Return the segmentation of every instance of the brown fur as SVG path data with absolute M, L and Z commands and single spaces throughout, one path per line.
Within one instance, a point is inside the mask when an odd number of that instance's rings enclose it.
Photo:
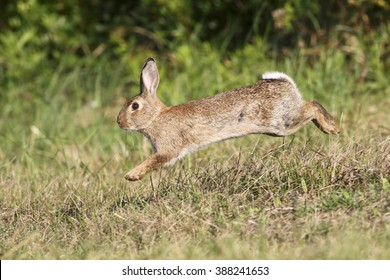
M 294 82 L 287 75 L 280 73 L 270 73 L 254 85 L 231 90 L 207 98 L 189 102 L 171 107 L 166 106 L 157 98 L 156 91 L 159 81 L 158 71 L 154 59 L 149 58 L 144 64 L 141 73 L 141 93 L 126 102 L 119 113 L 117 120 L 119 126 L 123 129 L 130 131 L 135 130 L 139 131 L 150 140 L 155 151 L 149 158 L 126 174 L 125 178 L 130 181 L 139 180 L 143 178 L 145 174 L 161 166 L 172 164 L 189 153 L 200 149 L 209 144 L 231 138 L 255 133 L 259 133 L 277 136 L 285 136 L 295 132 L 307 122 L 311 120 L 325 133 L 339 133 L 339 128 L 333 117 L 316 101 L 304 102 Z M 134 103 L 138 105 L 137 109 L 132 108 Z

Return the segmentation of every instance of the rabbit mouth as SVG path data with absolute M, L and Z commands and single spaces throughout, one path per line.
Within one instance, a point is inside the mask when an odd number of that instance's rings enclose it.
M 129 127 L 127 123 L 122 119 L 120 115 L 119 114 L 116 121 L 119 127 L 123 130 L 128 131 L 133 131 L 137 129 L 134 127 L 129 126 L 131 127 Z
M 118 120 L 117 123 L 119 127 L 123 130 L 127 132 L 133 131 L 136 129 L 133 127 L 129 127 L 123 124 Z

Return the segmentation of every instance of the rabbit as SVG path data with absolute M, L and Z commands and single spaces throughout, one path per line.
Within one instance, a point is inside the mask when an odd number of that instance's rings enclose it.
M 143 64 L 140 77 L 140 93 L 127 101 L 121 109 L 117 117 L 117 123 L 122 130 L 129 131 L 140 131 L 151 143 L 155 152 L 143 162 L 131 170 L 125 175 L 125 179 L 132 181 L 140 180 L 148 173 L 162 166 L 172 165 L 187 154 L 201 149 L 210 144 L 227 139 L 252 134 L 265 134 L 273 136 L 286 136 L 295 132 L 309 121 L 313 121 L 316 126 L 323 132 L 327 134 L 337 134 L 341 131 L 335 120 L 320 103 L 313 101 L 305 102 L 292 78 L 282 72 L 268 72 L 262 75 L 262 79 L 252 85 L 226 91 L 213 96 L 170 107 L 163 104 L 159 99 L 156 92 L 159 84 L 159 74 L 155 59 L 149 57 Z

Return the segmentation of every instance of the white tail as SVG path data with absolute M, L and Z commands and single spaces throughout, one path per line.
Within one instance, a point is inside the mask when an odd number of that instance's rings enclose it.
M 295 86 L 297 89 L 297 86 L 292 78 L 286 74 L 281 72 L 267 72 L 262 75 L 262 79 L 267 80 L 267 79 L 274 80 L 285 80 L 289 82 Z

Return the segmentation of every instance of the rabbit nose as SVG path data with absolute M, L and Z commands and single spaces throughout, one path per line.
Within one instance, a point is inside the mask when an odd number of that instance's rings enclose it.
M 116 121 L 119 126 L 121 126 L 121 122 L 119 116 L 118 114 L 117 119 Z

